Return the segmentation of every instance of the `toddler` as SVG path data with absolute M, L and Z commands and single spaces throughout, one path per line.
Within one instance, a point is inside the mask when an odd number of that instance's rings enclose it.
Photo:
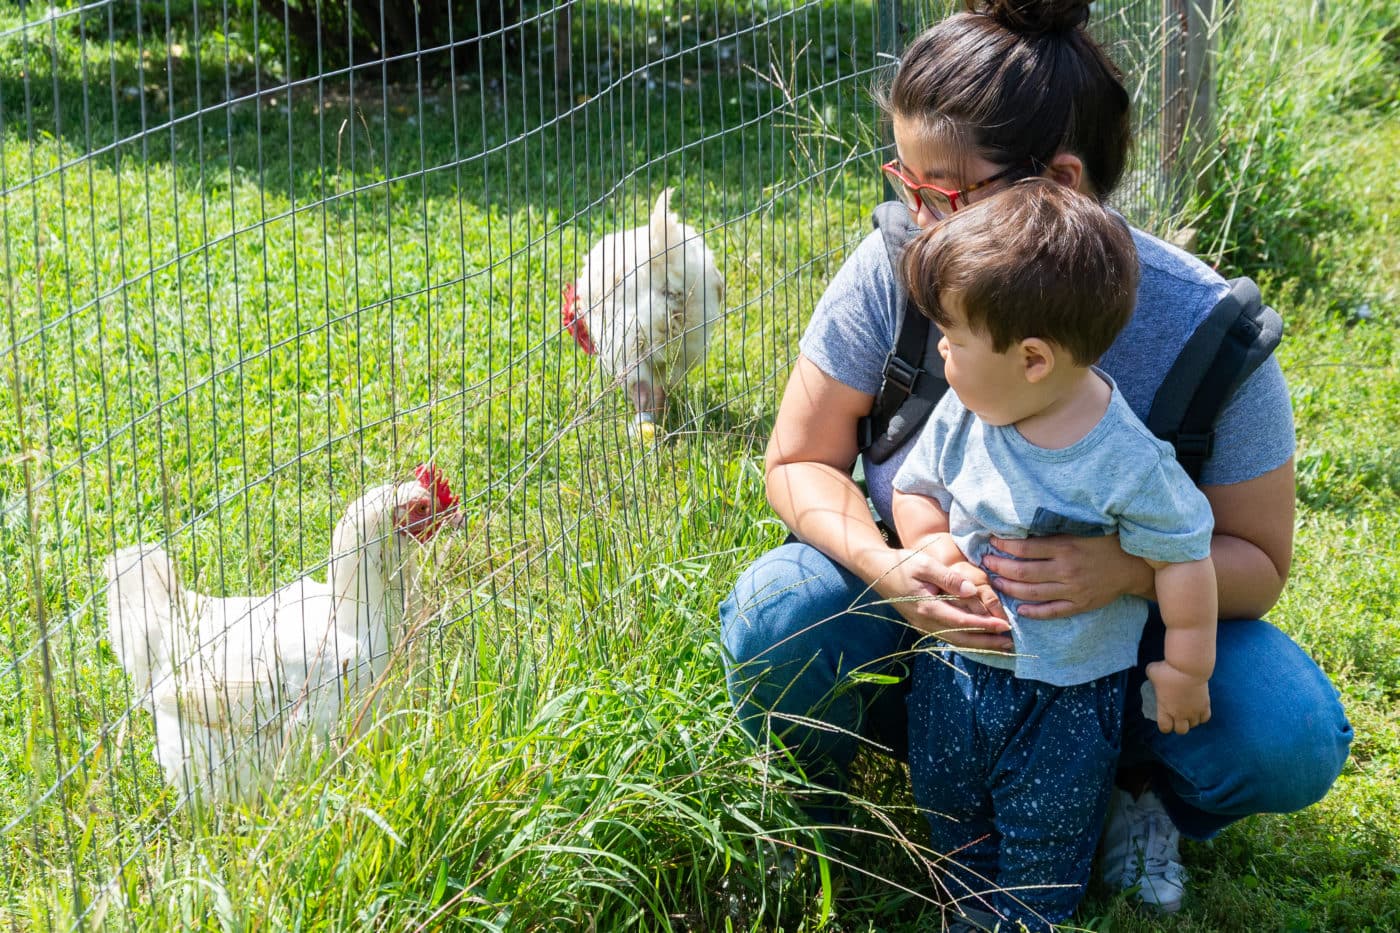
M 892 511 L 904 547 L 926 550 L 947 566 L 979 565 L 998 539 L 1043 535 L 1117 535 L 1123 551 L 1145 559 L 1155 572 L 1155 595 L 1166 627 L 1165 658 L 1148 666 L 1159 729 L 1183 733 L 1207 720 L 1217 611 L 1210 504 L 1176 462 L 1170 445 L 1154 437 L 1131 410 L 1111 379 L 1093 365 L 1129 321 L 1137 290 L 1137 258 L 1128 227 L 1094 200 L 1058 183 L 1034 177 L 953 214 L 909 243 L 902 259 L 912 307 L 931 318 L 943 333 L 938 346 L 949 386 L 896 476 Z M 1128 669 L 1133 667 L 1149 605 L 1143 598 L 1123 597 L 1101 608 L 1057 620 L 1018 620 L 1016 602 L 983 585 L 978 595 L 989 611 L 1008 619 L 1015 650 L 1010 654 L 921 648 L 914 663 L 909 704 L 911 767 L 937 852 L 946 855 L 948 892 L 959 907 L 953 929 L 1045 930 L 1073 914 L 1087 881 L 1119 754 Z

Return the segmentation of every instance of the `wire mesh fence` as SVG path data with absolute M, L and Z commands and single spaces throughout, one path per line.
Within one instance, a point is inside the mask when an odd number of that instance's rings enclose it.
M 756 465 L 805 318 L 831 272 L 868 227 L 885 146 L 869 92 L 905 35 L 947 12 L 947 4 L 698 0 L 446 3 L 442 6 L 235 0 L 221 5 L 135 0 L 0 8 L 0 205 L 5 271 L 0 406 L 0 687 L 4 916 L 12 928 L 106 926 L 159 877 L 173 850 L 239 818 L 203 797 L 256 799 L 274 775 L 312 785 L 339 766 L 344 745 L 318 736 L 369 730 L 396 698 L 445 707 L 538 672 L 562 639 L 589 638 L 593 664 L 621 664 L 641 639 L 636 610 L 662 604 L 666 573 L 700 588 L 695 604 L 714 606 L 725 581 L 700 581 Z M 1200 8 L 1141 0 L 1098 4 L 1093 20 L 1132 82 L 1140 118 L 1135 169 L 1119 207 L 1143 223 L 1160 226 L 1181 194 L 1182 139 L 1200 133 Z M 649 250 L 676 261 L 653 276 L 717 293 L 670 337 L 700 334 L 709 352 L 673 359 L 649 403 L 608 359 L 608 348 L 640 339 L 597 320 L 586 339 L 560 316 L 590 284 L 581 266 L 605 237 L 591 269 L 647 287 L 639 255 Z M 453 487 L 452 522 L 404 511 L 447 507 L 448 492 L 413 469 L 432 462 Z M 675 217 L 657 239 L 656 202 L 668 187 Z

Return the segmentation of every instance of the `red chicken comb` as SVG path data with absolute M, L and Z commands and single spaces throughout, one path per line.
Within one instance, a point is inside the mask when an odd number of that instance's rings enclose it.
M 451 490 L 445 474 L 433 463 L 425 463 L 418 466 L 415 470 L 415 475 L 419 483 L 434 495 L 436 511 L 441 512 L 448 511 L 458 505 L 458 498 Z
M 573 283 L 569 283 L 564 289 L 563 294 L 564 303 L 561 309 L 561 314 L 563 327 L 572 335 L 579 348 L 587 355 L 593 355 L 596 351 L 584 320 L 578 316 L 577 304 L 578 298 L 576 287 Z

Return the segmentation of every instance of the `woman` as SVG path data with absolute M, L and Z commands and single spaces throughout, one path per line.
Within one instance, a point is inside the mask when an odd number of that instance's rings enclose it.
M 878 233 L 868 236 L 834 276 L 809 323 L 770 438 L 766 475 L 768 500 L 794 537 L 750 566 L 720 609 L 731 694 L 752 734 L 781 736 L 813 778 L 839 790 L 863 738 L 899 748 L 905 719 L 903 690 L 852 673 L 901 674 L 901 657 L 921 633 L 937 632 L 944 641 L 964 648 L 1010 650 L 1004 620 L 987 615 L 973 595 L 986 578 L 965 580 L 928 557 L 887 543 L 849 469 L 857 457 L 856 424 L 871 408 L 896 329 L 894 274 Z M 1250 813 L 1295 811 L 1321 798 L 1341 771 L 1352 734 L 1328 678 L 1289 638 L 1261 619 L 1280 596 L 1292 558 L 1294 443 L 1289 395 L 1277 362 L 1271 359 L 1242 385 L 1217 423 L 1216 443 L 1200 480 L 1216 521 L 1211 554 L 1217 570 L 1221 623 L 1210 722 L 1184 735 L 1162 734 L 1129 702 L 1119 784 L 1105 829 L 1101 866 L 1104 876 L 1165 911 L 1179 908 L 1185 882 L 1176 844 L 1180 832 L 1202 840 Z M 970 0 L 969 9 L 928 29 L 908 47 L 883 103 L 892 121 L 898 159 L 885 168 L 922 227 L 1028 174 L 1039 174 L 1105 200 L 1121 179 L 1130 143 L 1129 100 L 1116 69 L 1084 30 L 1089 4 L 1080 0 Z M 1101 362 L 1141 418 L 1182 345 L 1227 287 L 1207 266 L 1141 231 L 1134 231 L 1142 276 L 1133 320 Z M 1052 626 L 1057 618 L 1103 606 L 1124 593 L 1153 598 L 1151 568 L 1119 549 L 1117 539 L 1058 536 L 996 543 L 1009 557 L 986 560 L 996 590 L 1027 603 L 1021 614 Z M 870 501 L 889 525 L 890 484 L 910 444 L 880 464 L 865 464 Z M 1153 614 L 1128 696 L 1136 696 L 1146 662 L 1162 657 L 1162 627 Z

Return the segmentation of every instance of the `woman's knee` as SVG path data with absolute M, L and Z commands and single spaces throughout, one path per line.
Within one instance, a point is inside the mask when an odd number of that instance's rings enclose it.
M 1263 621 L 1231 621 L 1220 624 L 1217 670 L 1211 682 L 1213 720 L 1201 731 L 1211 742 L 1174 762 L 1164 753 L 1168 764 L 1195 787 L 1183 797 L 1205 811 L 1238 816 L 1261 812 L 1293 812 L 1322 799 L 1342 771 L 1353 735 L 1337 692 L 1324 672 L 1283 632 Z
M 791 542 L 765 554 L 746 570 L 720 608 L 728 688 L 745 727 L 756 739 L 773 730 L 797 753 L 809 775 L 843 773 L 855 753 L 871 690 L 847 681 L 850 671 L 871 666 L 898 652 L 903 628 L 889 607 L 865 606 L 870 599 L 863 584 L 812 547 Z M 835 728 L 811 728 L 805 723 L 815 718 Z
M 911 632 L 893 607 L 878 603 L 879 597 L 857 578 L 811 546 L 791 542 L 765 554 L 746 570 L 721 608 L 722 639 L 725 650 L 726 677 L 734 703 L 747 710 L 788 710 L 810 715 L 815 711 L 848 729 L 859 729 L 864 706 L 878 691 L 856 685 L 848 678 L 854 672 L 887 673 L 907 649 Z M 903 745 L 903 716 L 899 716 L 893 744 Z
M 743 572 L 730 595 L 720 605 L 721 638 L 733 664 L 777 663 L 801 656 L 806 659 L 835 635 L 828 621 L 850 609 L 860 596 L 860 582 L 814 548 L 791 541 L 762 555 Z
M 1288 636 L 1266 621 L 1224 622 L 1225 636 L 1221 641 L 1222 650 L 1231 653 L 1228 671 L 1235 679 L 1254 684 L 1251 699 L 1243 710 L 1255 727 L 1254 757 L 1264 762 L 1267 776 L 1290 775 L 1293 779 L 1282 781 L 1284 796 L 1280 810 L 1299 809 L 1321 798 L 1339 775 L 1346 760 L 1353 734 L 1338 692 L 1322 669 Z

